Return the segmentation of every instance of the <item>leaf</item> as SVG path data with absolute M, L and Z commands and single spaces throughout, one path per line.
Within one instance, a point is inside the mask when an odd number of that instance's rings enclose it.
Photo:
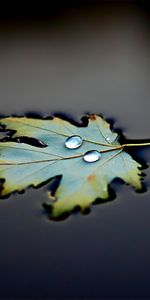
M 37 119 L 33 119 L 25 117 L 10 117 L 1 119 L 1 124 L 6 126 L 6 130 L 14 130 L 13 138 L 24 136 L 38 139 L 48 146 L 41 148 L 24 143 L 18 143 L 13 141 L 9 141 L 4 143 L 0 143 L 0 178 L 5 179 L 1 193 L 2 198 L 15 191 L 21 191 L 30 186 L 37 187 L 41 184 L 59 175 L 63 175 L 52 199 L 52 216 L 57 217 L 66 212 L 72 211 L 76 206 L 80 206 L 81 210 L 83 211 L 98 198 L 106 199 L 109 197 L 108 188 L 108 184 L 115 178 L 119 178 L 128 184 L 130 184 L 136 189 L 141 189 L 141 171 L 138 169 L 142 166 L 134 160 L 129 154 L 124 151 L 124 147 L 129 145 L 120 145 L 117 141 L 118 135 L 110 130 L 110 126 L 102 117 L 95 115 L 88 115 L 88 127 L 79 127 L 75 126 L 69 122 L 55 116 L 52 120 Z M 65 143 L 66 139 L 74 135 L 79 135 L 83 140 L 83 144 L 78 149 L 70 149 L 66 148 Z M 84 161 L 84 153 L 93 150 L 101 152 L 101 159 L 92 163 Z M 53 201 L 54 197 L 56 201 Z

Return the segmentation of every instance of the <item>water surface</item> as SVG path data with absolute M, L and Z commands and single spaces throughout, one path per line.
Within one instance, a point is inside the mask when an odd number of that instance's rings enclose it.
M 39 112 L 45 116 L 58 112 L 64 112 L 77 120 L 86 112 L 102 113 L 106 118 L 111 118 L 115 120 L 115 128 L 122 128 L 126 137 L 132 139 L 140 139 L 149 138 L 150 118 L 149 119 L 150 104 L 149 100 L 150 94 L 149 71 L 150 67 L 149 54 L 150 48 L 149 29 L 147 16 L 143 10 L 137 6 L 128 4 L 124 6 L 111 6 L 71 11 L 45 23 L 5 25 L 1 30 L 0 47 L 0 113 L 6 115 L 15 114 L 22 115 L 28 111 Z M 8 199 L 0 201 L 0 297 L 13 299 L 52 298 L 77 299 L 110 298 L 150 298 L 150 288 L 149 284 L 150 268 L 150 190 L 142 194 L 136 192 L 129 186 L 115 183 L 117 198 L 113 201 L 106 204 L 93 206 L 90 214 L 84 216 L 80 214 L 74 215 L 61 222 L 54 222 L 49 220 L 41 204 L 45 201 L 45 187 L 35 190 L 29 188 L 24 195 L 13 195 Z M 149 148 L 138 151 L 138 156 L 148 162 L 150 161 Z M 144 179 L 145 183 L 149 188 L 150 172 L 148 168 Z

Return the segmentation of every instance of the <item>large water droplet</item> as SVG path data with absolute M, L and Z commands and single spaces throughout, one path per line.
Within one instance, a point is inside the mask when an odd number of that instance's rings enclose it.
M 83 140 L 80 136 L 76 135 L 75 135 L 68 137 L 65 142 L 65 146 L 70 149 L 74 149 L 78 148 L 82 145 L 83 141 Z
M 95 162 L 101 159 L 101 153 L 95 150 L 91 150 L 91 151 L 86 152 L 84 155 L 83 159 L 87 162 Z

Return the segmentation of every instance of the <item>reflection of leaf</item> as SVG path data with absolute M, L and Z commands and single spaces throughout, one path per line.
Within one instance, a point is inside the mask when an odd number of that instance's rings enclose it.
M 0 143 L 0 178 L 6 179 L 3 185 L 1 196 L 5 196 L 15 191 L 21 191 L 31 185 L 35 187 L 46 181 L 59 175 L 63 175 L 61 181 L 55 193 L 55 197 L 56 201 L 52 203 L 52 214 L 55 218 L 65 212 L 71 211 L 76 206 L 80 206 L 82 211 L 90 205 L 97 198 L 108 199 L 108 185 L 113 179 L 117 177 L 132 185 L 137 189 L 141 188 L 140 174 L 139 165 L 136 161 L 132 159 L 130 155 L 124 151 L 124 144 L 122 147 L 117 141 L 117 134 L 111 131 L 108 123 L 98 116 L 91 114 L 88 118 L 88 127 L 77 127 L 68 122 L 56 117 L 51 120 L 34 119 L 23 117 L 18 118 L 16 117 L 5 118 L 1 119 L 1 124 L 6 126 L 7 129 L 17 131 L 12 137 L 28 136 L 39 140 L 45 143 L 47 147 L 40 148 L 24 143 L 8 142 Z M 72 135 L 79 135 L 83 140 L 83 144 L 78 149 L 69 149 L 65 147 L 65 140 Z M 96 150 L 102 153 L 101 159 L 91 163 L 84 161 L 83 157 L 86 152 L 91 150 Z

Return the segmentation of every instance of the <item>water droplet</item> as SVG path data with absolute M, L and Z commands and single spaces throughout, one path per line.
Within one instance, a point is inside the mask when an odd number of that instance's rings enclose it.
M 110 144 L 111 140 L 109 136 L 108 135 L 106 138 L 107 142 L 109 142 Z
M 65 146 L 70 149 L 74 149 L 78 148 L 82 145 L 83 141 L 83 140 L 80 136 L 76 135 L 75 135 L 68 137 L 65 142 Z
M 86 152 L 84 155 L 83 159 L 87 162 L 95 162 L 101 159 L 101 153 L 95 150 L 91 150 L 91 151 Z
M 113 135 L 108 135 L 105 137 L 107 142 L 111 144 L 113 142 L 118 141 L 118 135 L 115 133 L 111 134 Z

